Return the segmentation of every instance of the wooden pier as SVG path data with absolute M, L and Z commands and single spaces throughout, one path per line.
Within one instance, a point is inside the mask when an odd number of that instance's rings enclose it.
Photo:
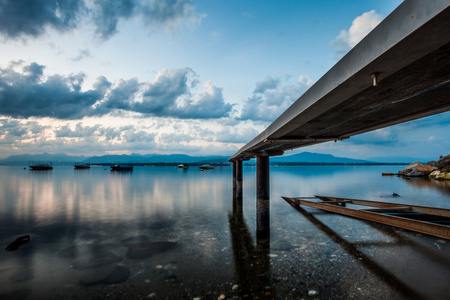
M 450 240 L 450 209 L 403 204 L 343 198 L 319 196 L 313 197 L 283 197 L 289 204 L 299 206 L 301 205 L 315 208 L 352 217 L 405 229 L 430 235 Z

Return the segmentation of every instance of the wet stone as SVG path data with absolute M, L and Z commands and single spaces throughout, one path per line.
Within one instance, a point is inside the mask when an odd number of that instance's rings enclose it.
M 79 284 L 83 286 L 88 286 L 100 284 L 115 284 L 123 282 L 127 280 L 130 276 L 130 270 L 124 266 L 116 265 L 108 265 L 110 266 L 105 266 L 88 270 L 81 276 L 79 280 Z
M 32 290 L 28 288 L 20 288 L 22 289 L 15 290 L 9 293 L 6 293 L 0 294 L 0 299 L 25 299 L 29 297 L 32 293 Z
M 148 227 L 148 228 L 153 229 L 162 229 L 171 227 L 177 222 L 174 220 L 159 220 L 151 223 Z
M 145 235 L 137 235 L 139 236 L 135 236 L 127 238 L 126 238 L 121 241 L 123 245 L 128 246 L 130 246 L 134 244 L 145 243 L 149 241 L 148 237 Z
M 8 245 L 5 249 L 7 251 L 14 251 L 18 250 L 19 247 L 24 244 L 29 242 L 30 241 L 30 237 L 29 235 L 25 235 L 25 236 L 18 237 L 17 239 Z
M 99 250 L 101 251 L 96 251 L 89 253 L 88 253 L 84 256 L 81 257 L 73 263 L 73 267 L 76 269 L 82 269 L 93 268 L 110 264 L 114 262 L 117 262 L 122 260 L 123 259 L 119 257 L 113 253 L 106 250 Z
M 155 254 L 164 252 L 175 247 L 178 244 L 175 242 L 146 242 L 148 243 L 143 243 L 131 245 L 128 250 L 127 253 L 127 258 L 134 259 L 142 259 L 147 258 Z
M 286 241 L 280 241 L 275 243 L 274 243 L 272 247 L 273 250 L 285 251 L 289 251 L 295 248 L 290 242 Z
M 85 233 L 80 235 L 79 238 L 79 239 L 86 240 L 94 240 L 98 242 L 99 242 L 106 239 L 106 236 L 102 234 L 98 233 L 92 233 L 88 232 L 90 233 Z
M 92 244 L 84 244 L 71 246 L 63 249 L 58 252 L 58 256 L 66 258 L 75 258 L 81 256 L 85 256 L 91 253 L 96 252 L 106 251 L 113 250 L 117 249 L 119 247 L 117 245 L 110 243 L 106 244 L 98 244 L 100 245 Z
M 29 268 L 22 270 L 15 274 L 10 277 L 9 280 L 10 283 L 20 283 L 29 281 L 33 279 L 34 278 L 33 271 L 32 269 L 27 269 Z

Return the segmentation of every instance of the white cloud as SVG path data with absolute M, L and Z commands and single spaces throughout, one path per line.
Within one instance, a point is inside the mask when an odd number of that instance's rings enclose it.
M 257 120 L 270 122 L 274 120 L 290 106 L 294 102 L 314 83 L 313 80 L 306 75 L 301 75 L 295 83 L 289 82 L 289 77 L 279 78 L 266 77 L 264 81 L 257 82 L 253 95 L 246 100 L 241 113 L 238 119 L 243 120 Z
M 353 21 L 351 27 L 347 30 L 343 29 L 338 36 L 330 43 L 331 47 L 335 50 L 335 55 L 337 59 L 341 58 L 351 49 L 358 43 L 371 31 L 382 21 L 382 16 L 378 14 L 373 10 L 372 11 L 366 12 L 360 16 L 356 17 Z

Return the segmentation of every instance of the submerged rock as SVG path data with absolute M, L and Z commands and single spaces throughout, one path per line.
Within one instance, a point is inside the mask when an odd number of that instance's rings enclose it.
M 117 245 L 110 243 L 106 244 L 83 244 L 67 247 L 63 249 L 58 252 L 58 256 L 68 258 L 76 258 L 76 257 L 89 255 L 91 253 L 112 250 L 116 249 L 119 247 Z
M 145 235 L 137 235 L 139 236 L 135 236 L 124 239 L 121 241 L 123 245 L 128 246 L 130 246 L 134 244 L 144 243 L 149 241 L 148 237 Z
M 30 237 L 29 235 L 25 235 L 18 238 L 7 246 L 5 249 L 7 251 L 15 251 L 22 245 L 29 242 L 31 238 Z
M 293 249 L 294 247 L 290 242 L 286 241 L 277 241 L 279 242 L 275 242 L 272 246 L 273 251 L 274 250 L 285 251 L 289 251 Z
M 17 273 L 13 275 L 9 278 L 9 282 L 12 283 L 20 283 L 29 281 L 33 279 L 34 279 L 33 269 L 28 268 L 20 270 L 18 273 Z M 1 296 L 0 298 L 1 300 Z
M 134 259 L 141 259 L 146 258 L 158 253 L 164 252 L 174 247 L 178 244 L 175 242 L 162 241 L 164 242 L 151 242 L 136 244 L 130 246 L 127 252 L 127 258 Z
M 23 287 L 21 288 L 8 293 L 4 293 L 0 294 L 0 299 L 25 299 L 29 297 L 32 293 L 32 290 L 29 288 L 23 288 Z
M 114 262 L 122 261 L 122 258 L 109 251 L 105 250 L 99 250 L 101 251 L 96 251 L 85 254 L 87 255 L 82 256 L 72 264 L 75 269 L 84 269 L 93 268 L 110 264 Z
M 123 282 L 127 280 L 130 276 L 130 270 L 124 266 L 116 265 L 111 265 L 105 267 L 97 268 L 86 271 L 79 279 L 79 284 L 83 286 L 88 286 L 100 284 L 115 284 Z
M 174 220 L 159 220 L 151 223 L 148 227 L 148 228 L 153 229 L 162 229 L 171 227 L 177 222 Z

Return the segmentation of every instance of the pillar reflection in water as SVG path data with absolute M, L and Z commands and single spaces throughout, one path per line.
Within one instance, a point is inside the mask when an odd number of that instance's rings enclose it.
M 257 234 L 258 238 L 265 239 L 270 239 L 270 191 L 269 184 L 270 186 L 269 177 L 269 156 L 258 156 L 257 159 L 256 182 L 257 186 Z
M 242 199 L 243 195 L 243 162 L 241 161 L 236 161 L 233 166 L 235 166 L 234 174 L 236 190 L 236 195 L 237 197 Z
M 250 232 L 245 221 L 243 213 L 242 197 L 237 197 L 234 193 L 233 204 L 233 212 L 229 214 L 229 222 L 234 260 L 235 280 L 239 287 L 239 291 L 240 295 L 266 296 L 271 295 L 275 295 L 273 288 L 271 277 L 270 262 L 270 239 L 257 239 L 256 247 Z

